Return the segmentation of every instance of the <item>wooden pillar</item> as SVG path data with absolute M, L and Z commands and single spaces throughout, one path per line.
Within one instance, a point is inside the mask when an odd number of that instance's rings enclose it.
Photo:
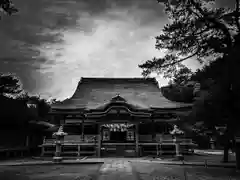
M 156 140 L 156 136 L 155 127 L 154 121 L 155 120 L 151 119 L 151 123 L 152 137 L 152 141 L 155 141 Z
M 80 157 L 81 155 L 81 148 L 80 144 L 77 146 L 78 148 L 77 156 Z
M 84 138 L 84 120 L 82 120 L 81 129 L 81 135 L 82 141 L 86 140 Z
M 100 159 L 101 155 L 101 146 L 102 136 L 101 131 L 102 133 L 101 128 L 101 124 L 98 124 L 98 140 L 97 151 L 97 155 Z
M 136 148 L 135 146 L 136 150 L 135 148 L 136 154 L 136 156 L 139 156 L 139 129 L 138 131 L 139 127 L 139 124 L 137 124 L 139 123 L 135 124 L 135 144 Z
M 65 121 L 66 115 L 63 115 L 62 118 L 61 118 L 59 123 L 60 125 L 61 126 L 65 124 Z
M 29 147 L 29 135 L 27 135 L 26 138 L 25 146 L 28 147 Z

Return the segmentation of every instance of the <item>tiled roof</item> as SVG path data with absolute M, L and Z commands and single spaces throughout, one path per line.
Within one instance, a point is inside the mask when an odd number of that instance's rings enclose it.
M 129 103 L 137 108 L 144 109 L 153 107 L 158 108 L 178 108 L 183 107 L 190 106 L 190 104 L 179 103 L 170 101 L 163 96 L 161 92 L 157 82 L 155 78 L 94 78 L 82 78 L 78 85 L 76 90 L 71 98 L 67 99 L 60 103 L 52 105 L 53 109 L 79 109 L 83 108 L 90 109 L 94 109 L 107 103 L 114 97 L 117 95 L 119 95 L 125 99 Z

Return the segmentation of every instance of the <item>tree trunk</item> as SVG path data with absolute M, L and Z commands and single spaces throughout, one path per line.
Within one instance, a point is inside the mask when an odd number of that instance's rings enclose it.
M 229 100 L 229 112 L 230 118 L 228 122 L 229 124 L 228 129 L 229 127 L 228 132 L 233 136 L 228 136 L 228 143 L 226 143 L 226 148 L 224 148 L 224 161 L 226 157 L 227 160 L 228 159 L 225 154 L 226 151 L 227 153 L 227 148 L 229 149 L 230 142 L 229 144 L 229 142 L 230 138 L 234 138 L 239 132 L 237 124 L 237 122 L 239 114 L 240 106 L 239 108 L 240 97 L 239 90 L 240 92 L 239 74 L 239 70 L 240 62 L 238 57 L 240 46 L 240 34 L 239 34 L 233 39 L 235 39 L 235 43 L 234 47 L 231 48 L 231 52 L 227 56 L 227 75 L 226 73 L 227 78 L 228 88 L 230 97 Z M 240 155 L 236 143 L 234 145 L 236 149 L 236 156 L 236 161 L 240 161 L 240 158 L 239 160 L 237 159 Z M 237 162 L 237 164 L 240 164 L 240 162 Z

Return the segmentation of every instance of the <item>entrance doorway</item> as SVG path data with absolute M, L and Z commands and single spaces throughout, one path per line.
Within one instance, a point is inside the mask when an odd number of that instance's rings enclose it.
M 110 140 L 116 142 L 125 142 L 126 141 L 126 137 L 127 133 L 125 130 L 124 132 L 118 131 L 111 131 L 110 134 Z

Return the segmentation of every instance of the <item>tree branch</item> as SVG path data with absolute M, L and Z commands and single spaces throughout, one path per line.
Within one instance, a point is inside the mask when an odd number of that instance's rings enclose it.
M 189 56 L 176 61 L 171 63 L 166 64 L 160 67 L 163 68 L 175 65 L 176 64 L 184 61 L 197 55 L 199 51 L 199 48 L 196 52 Z
M 216 19 L 212 17 L 209 17 L 208 14 L 205 13 L 199 5 L 200 4 L 198 4 L 193 0 L 189 0 L 192 5 L 198 10 L 203 17 L 206 23 L 207 21 L 213 23 L 215 28 L 221 30 L 224 34 L 226 37 L 227 42 L 228 46 L 228 48 L 226 49 L 230 50 L 232 46 L 232 37 L 227 27 L 222 23 Z M 209 26 L 208 23 L 207 26 Z M 238 1 L 240 0 L 235 0 Z
M 240 28 L 239 17 L 239 7 L 240 3 L 239 0 L 234 0 L 236 1 L 235 14 L 235 19 L 236 25 L 238 29 L 239 33 L 240 32 Z

